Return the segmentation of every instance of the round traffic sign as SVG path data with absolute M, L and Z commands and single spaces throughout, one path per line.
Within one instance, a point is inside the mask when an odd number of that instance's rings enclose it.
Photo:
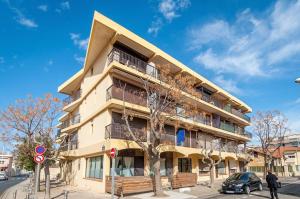
M 34 156 L 34 161 L 37 163 L 43 163 L 44 161 L 44 156 L 42 155 L 38 155 Z
M 46 149 L 44 146 L 40 145 L 39 145 L 35 147 L 35 152 L 39 155 L 41 155 L 45 153 Z
M 117 155 L 117 149 L 115 148 L 111 148 L 110 153 L 111 158 L 115 158 Z

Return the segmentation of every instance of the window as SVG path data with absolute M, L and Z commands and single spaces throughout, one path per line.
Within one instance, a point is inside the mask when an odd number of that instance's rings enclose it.
M 160 172 L 161 176 L 166 176 L 167 175 L 166 164 L 166 159 L 165 158 L 161 158 L 160 161 Z
M 217 166 L 218 173 L 221 174 L 226 174 L 225 167 L 225 162 L 223 159 Z
M 184 146 L 185 138 L 185 130 L 183 129 L 178 129 L 177 134 L 176 132 L 177 142 L 177 146 Z
M 209 175 L 209 165 L 205 163 L 203 163 L 202 159 L 199 159 L 199 174 L 202 175 Z M 208 160 L 207 160 L 204 162 L 208 162 Z
M 99 157 L 95 157 L 87 158 L 86 171 L 86 178 L 90 178 L 101 179 L 103 178 L 103 156 L 97 156 Z
M 178 168 L 179 172 L 189 172 L 189 174 L 192 170 L 192 166 L 191 159 L 189 158 L 178 158 Z
M 0 160 L 0 164 L 4 164 L 4 161 L 2 160 Z
M 251 172 L 263 172 L 264 171 L 264 167 L 262 166 L 251 166 L 250 169 Z
M 135 176 L 135 171 L 134 166 L 135 160 L 134 162 L 134 157 L 130 157 L 123 156 L 119 157 L 116 157 L 115 162 L 115 175 L 120 176 Z

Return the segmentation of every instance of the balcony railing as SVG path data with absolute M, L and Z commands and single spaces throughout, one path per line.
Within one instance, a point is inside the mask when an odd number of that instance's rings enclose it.
M 106 91 L 106 100 L 109 100 L 113 98 L 121 100 L 124 98 L 124 101 L 140 105 L 145 106 L 147 105 L 147 99 L 139 92 L 143 92 L 141 91 L 135 91 L 121 88 L 115 85 L 111 85 Z
M 63 101 L 64 106 L 66 106 L 75 101 L 81 97 L 81 90 L 77 90 L 77 91 L 72 94 L 74 95 L 71 95 L 65 98 Z
M 63 143 L 60 148 L 62 150 L 60 151 L 65 151 L 74 150 L 78 149 L 78 140 L 71 140 L 73 141 L 68 141 Z
M 62 122 L 62 129 L 63 129 L 75 124 L 80 123 L 80 114 L 77 114 L 73 116 L 66 120 Z
M 106 126 L 105 129 L 105 138 L 108 139 L 120 139 L 129 140 L 133 140 L 132 136 L 130 134 L 126 125 L 124 124 L 117 123 L 113 123 L 111 124 Z M 147 135 L 146 128 L 141 128 L 131 127 L 131 129 L 136 137 L 140 140 L 144 142 L 148 141 L 147 140 Z
M 127 53 L 119 49 L 115 48 L 114 47 L 110 53 L 109 52 L 108 59 L 108 64 L 109 64 L 114 61 L 116 61 L 140 72 L 161 80 L 162 79 L 160 75 L 159 69 L 138 58 Z M 226 104 L 225 104 L 220 100 L 199 90 L 197 90 L 201 95 L 201 99 L 217 107 L 235 115 L 250 122 L 250 120 L 249 116 L 245 115 L 237 110 Z
M 147 106 L 147 101 L 146 96 L 140 95 L 139 92 L 128 90 L 124 90 L 124 88 L 121 88 L 115 85 L 111 85 L 106 91 L 106 99 L 109 100 L 114 98 L 115 99 L 123 100 L 123 95 L 124 97 L 124 101 L 136 104 L 143 106 Z M 203 124 L 227 131 L 249 137 L 251 138 L 248 133 L 245 132 L 243 128 L 214 119 L 210 120 L 210 119 L 200 115 L 194 116 L 186 116 L 184 110 L 180 110 L 182 111 L 176 111 L 178 116 L 181 117 L 195 121 Z
M 114 47 L 110 53 L 109 52 L 108 59 L 108 63 L 109 65 L 112 61 L 116 61 L 123 64 L 140 72 L 151 76 L 155 78 L 159 79 L 159 70 L 155 67 L 142 60 L 123 51 L 119 49 L 115 48 Z

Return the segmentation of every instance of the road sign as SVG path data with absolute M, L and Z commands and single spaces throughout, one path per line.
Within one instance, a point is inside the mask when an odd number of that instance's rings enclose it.
M 46 152 L 46 148 L 44 146 L 40 145 L 39 145 L 35 147 L 35 150 L 36 154 L 41 155 L 45 153 Z
M 42 155 L 38 155 L 34 156 L 34 161 L 39 164 L 43 163 L 44 161 L 44 156 Z
M 115 148 L 111 148 L 110 152 L 110 156 L 111 158 L 115 158 L 117 155 L 117 149 Z

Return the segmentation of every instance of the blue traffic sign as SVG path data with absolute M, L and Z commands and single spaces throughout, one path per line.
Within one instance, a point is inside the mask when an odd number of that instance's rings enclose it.
M 35 152 L 39 155 L 41 155 L 45 153 L 46 149 L 44 146 L 40 145 L 39 145 L 35 147 Z

